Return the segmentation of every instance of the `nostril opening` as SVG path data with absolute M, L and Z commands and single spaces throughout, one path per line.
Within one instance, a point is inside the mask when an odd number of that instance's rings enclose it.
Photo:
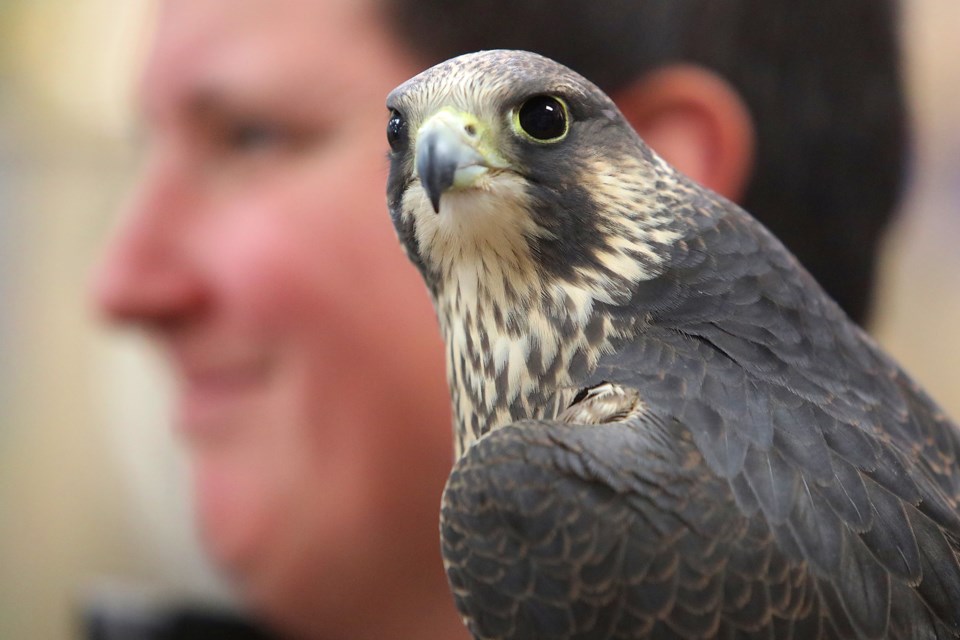
M 466 126 L 465 124 L 465 131 L 467 135 L 472 137 L 476 135 L 476 129 L 475 125 L 471 124 L 467 124 Z

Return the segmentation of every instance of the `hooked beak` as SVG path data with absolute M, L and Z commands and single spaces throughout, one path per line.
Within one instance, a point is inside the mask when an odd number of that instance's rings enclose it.
M 450 189 L 470 187 L 491 168 L 507 166 L 503 163 L 480 150 L 482 144 L 481 127 L 477 119 L 469 114 L 463 114 L 444 109 L 429 118 L 418 131 L 415 154 L 417 174 L 435 212 L 439 213 L 441 196 Z

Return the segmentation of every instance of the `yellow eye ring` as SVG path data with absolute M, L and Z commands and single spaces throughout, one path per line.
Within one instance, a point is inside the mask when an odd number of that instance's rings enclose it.
M 569 110 L 565 102 L 559 97 L 542 94 L 538 94 L 526 99 L 519 107 L 513 110 L 512 117 L 512 125 L 515 132 L 528 141 L 543 144 L 555 143 L 564 139 L 569 131 L 570 123 Z

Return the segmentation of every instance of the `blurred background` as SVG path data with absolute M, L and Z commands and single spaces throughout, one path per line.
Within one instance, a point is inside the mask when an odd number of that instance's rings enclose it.
M 91 266 L 117 218 L 137 165 L 137 126 L 131 103 L 133 81 L 149 39 L 152 1 L 146 0 L 0 0 L 0 435 L 0 639 L 76 638 L 80 611 L 90 603 L 121 597 L 127 606 L 140 607 L 185 597 L 229 603 L 229 595 L 202 559 L 191 526 L 184 464 L 167 426 L 169 382 L 138 335 L 106 330 L 98 325 L 85 296 Z M 887 241 L 873 334 L 955 418 L 960 417 L 960 39 L 960 4 L 954 0 L 916 0 L 907 4 L 903 32 L 916 139 L 910 186 L 899 219 Z

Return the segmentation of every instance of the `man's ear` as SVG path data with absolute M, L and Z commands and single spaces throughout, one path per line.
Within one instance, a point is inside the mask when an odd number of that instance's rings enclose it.
M 701 67 L 685 64 L 674 64 L 653 71 L 614 94 L 614 100 L 627 119 L 645 141 L 672 165 L 701 184 L 733 200 L 739 200 L 743 195 L 752 170 L 754 155 L 754 126 L 746 104 L 732 85 L 715 73 Z

